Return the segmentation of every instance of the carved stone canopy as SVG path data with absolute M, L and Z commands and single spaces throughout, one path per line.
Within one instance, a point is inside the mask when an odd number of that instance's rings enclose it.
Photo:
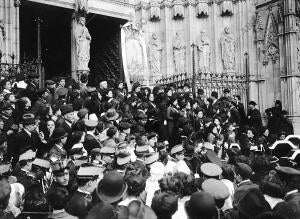
M 160 2 L 159 4 L 158 0 L 153 0 L 155 1 L 151 1 L 150 4 L 150 21 L 155 22 L 160 21 L 161 16 L 160 9 Z
M 185 11 L 184 4 L 185 4 L 184 0 L 173 0 L 173 6 L 174 18 L 175 20 L 179 19 L 177 20 L 182 20 L 184 17 L 184 9 Z
M 222 9 L 221 14 L 223 16 L 232 16 L 233 14 L 233 2 L 230 0 L 223 0 L 225 1 L 221 2 L 221 11 Z
M 197 12 L 197 17 L 200 18 L 204 18 L 208 17 L 208 13 L 209 9 L 208 7 L 208 3 L 204 1 L 200 1 L 202 2 L 199 2 L 196 8 Z

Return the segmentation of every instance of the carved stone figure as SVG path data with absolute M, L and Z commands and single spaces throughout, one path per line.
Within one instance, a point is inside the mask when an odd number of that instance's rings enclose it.
M 186 72 L 185 71 L 185 54 L 186 56 L 185 50 L 186 48 L 184 40 L 180 34 L 180 33 L 177 32 L 176 35 L 173 45 L 173 52 L 175 68 L 175 73 L 177 74 Z
M 262 40 L 263 38 L 264 33 L 264 29 L 263 24 L 262 17 L 258 14 L 256 18 L 256 22 L 255 26 L 256 32 L 256 36 L 257 40 Z
M 183 1 L 181 0 L 175 0 L 173 1 L 174 7 L 173 5 L 174 17 L 176 19 L 183 19 L 184 17 L 184 8 Z
M 150 3 L 150 20 L 153 21 L 159 21 L 160 19 L 161 14 L 160 13 L 160 5 L 159 0 L 152 0 Z
M 91 37 L 89 32 L 85 25 L 86 21 L 84 17 L 80 17 L 78 21 L 78 23 L 75 30 L 76 50 L 77 60 L 77 70 L 88 71 L 89 71 L 88 64 L 89 64 L 90 56 L 90 49 Z
M 221 55 L 223 63 L 223 67 L 225 71 L 233 71 L 235 68 L 235 41 L 234 36 L 231 32 L 230 28 L 228 27 L 229 26 L 225 27 L 223 35 L 221 38 Z
M 80 12 L 84 12 L 88 13 L 88 0 L 76 0 L 76 2 L 75 11 Z
M 153 33 L 150 41 L 149 50 L 149 60 L 150 64 L 151 76 L 160 76 L 161 74 L 161 57 L 162 47 L 161 42 L 157 34 Z
M 0 50 L 1 56 L 3 56 L 4 50 L 4 41 L 6 37 L 4 22 L 2 21 L 0 21 Z
M 199 60 L 199 70 L 203 72 L 209 72 L 210 58 L 210 41 L 205 31 L 203 29 L 201 32 L 199 41 L 197 47 L 198 45 L 199 56 L 198 54 Z

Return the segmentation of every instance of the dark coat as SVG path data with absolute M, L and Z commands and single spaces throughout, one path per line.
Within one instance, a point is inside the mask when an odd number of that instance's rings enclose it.
M 230 107 L 230 116 L 229 121 L 232 123 L 237 123 L 235 124 L 240 125 L 241 121 L 239 112 L 236 107 L 232 107 L 231 109 Z
M 83 193 L 77 190 L 74 194 L 70 200 L 69 205 L 67 209 L 68 213 L 69 213 L 72 215 L 76 216 L 80 219 L 82 219 L 86 217 L 89 211 L 92 207 L 92 195 L 90 194 Z
M 283 202 L 278 203 L 273 210 L 277 213 L 289 219 L 293 219 L 300 218 L 300 193 L 298 192 L 287 196 L 286 198 L 285 196 L 285 201 Z
M 239 102 L 236 104 L 236 107 L 238 111 L 240 118 L 240 120 L 241 124 L 245 124 L 246 120 L 246 116 L 245 109 L 243 103 Z
M 38 99 L 35 103 L 32 108 L 32 112 L 36 114 L 37 115 L 41 116 L 43 118 L 45 117 L 47 113 L 46 100 L 39 98 L 41 99 Z
M 9 141 L 8 148 L 8 156 L 13 157 L 13 164 L 15 164 L 18 160 L 19 157 L 21 153 L 26 151 L 27 149 L 32 148 L 35 150 L 43 150 L 47 145 L 41 142 L 41 141 L 37 133 L 36 132 L 32 132 L 30 137 L 24 129 L 22 130 L 12 138 L 12 141 Z
M 253 128 L 256 133 L 254 134 L 260 134 L 260 133 L 262 129 L 262 121 L 260 111 L 257 109 L 252 109 L 254 110 L 249 109 L 248 111 L 247 118 L 247 122 L 248 126 Z
M 101 148 L 102 145 L 101 144 L 99 140 L 95 138 L 95 136 L 88 134 L 85 135 L 85 140 L 83 144 L 85 149 L 86 149 L 89 154 L 91 150 L 95 148 Z

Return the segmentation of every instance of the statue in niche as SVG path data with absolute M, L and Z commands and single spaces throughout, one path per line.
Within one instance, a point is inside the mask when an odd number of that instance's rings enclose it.
M 88 0 L 76 0 L 76 2 L 75 11 L 83 13 L 82 12 L 88 13 Z
M 210 58 L 210 42 L 209 38 L 206 33 L 205 30 L 202 30 L 201 32 L 199 41 L 197 47 L 198 45 L 199 57 L 199 70 L 202 72 L 209 72 Z
M 76 27 L 75 32 L 76 47 L 77 63 L 77 70 L 85 71 L 89 71 L 88 64 L 89 64 L 90 56 L 90 49 L 91 37 L 89 32 L 85 25 L 86 21 L 85 17 L 79 17 Z
M 174 14 L 174 18 L 177 19 L 183 19 L 184 17 L 184 8 L 183 1 L 181 0 L 175 0 L 173 1 L 174 7 L 173 5 Z
M 180 34 L 177 31 L 175 39 L 173 46 L 173 52 L 175 68 L 175 73 L 177 74 L 186 72 L 185 71 L 185 50 L 186 48 L 184 40 Z
M 5 42 L 4 41 L 6 37 L 4 22 L 2 21 L 0 21 L 0 56 L 1 58 L 4 54 L 4 46 Z
M 223 35 L 221 38 L 221 55 L 223 63 L 224 70 L 228 72 L 233 71 L 235 68 L 235 41 L 234 36 L 231 32 L 230 28 L 228 27 L 229 26 L 225 27 Z
M 157 34 L 153 33 L 150 41 L 149 52 L 149 60 L 150 64 L 151 76 L 160 76 L 161 74 L 161 57 L 162 47 L 161 42 Z

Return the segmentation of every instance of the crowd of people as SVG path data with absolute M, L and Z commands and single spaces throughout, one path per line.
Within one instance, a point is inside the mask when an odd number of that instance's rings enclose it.
M 8 219 L 12 218 L 117 219 L 249 219 L 300 219 L 300 195 L 299 190 L 300 164 L 278 156 L 274 157 L 270 148 L 277 140 L 282 140 L 294 132 L 293 127 L 287 118 L 287 112 L 282 109 L 281 101 L 277 100 L 274 107 L 265 110 L 268 120 L 267 126 L 263 125 L 261 114 L 254 101 L 249 102 L 246 111 L 239 95 L 232 95 L 229 87 L 220 94 L 214 90 L 208 95 L 200 88 L 194 96 L 188 83 L 178 88 L 174 83 L 164 86 L 160 85 L 150 88 L 135 82 L 129 92 L 125 83 L 121 81 L 110 87 L 106 81 L 101 81 L 95 86 L 91 86 L 86 75 L 82 75 L 79 81 L 62 79 L 45 81 L 45 88 L 38 88 L 36 75 L 32 74 L 25 79 L 21 74 L 13 80 L 1 78 L 0 107 L 0 218 Z

